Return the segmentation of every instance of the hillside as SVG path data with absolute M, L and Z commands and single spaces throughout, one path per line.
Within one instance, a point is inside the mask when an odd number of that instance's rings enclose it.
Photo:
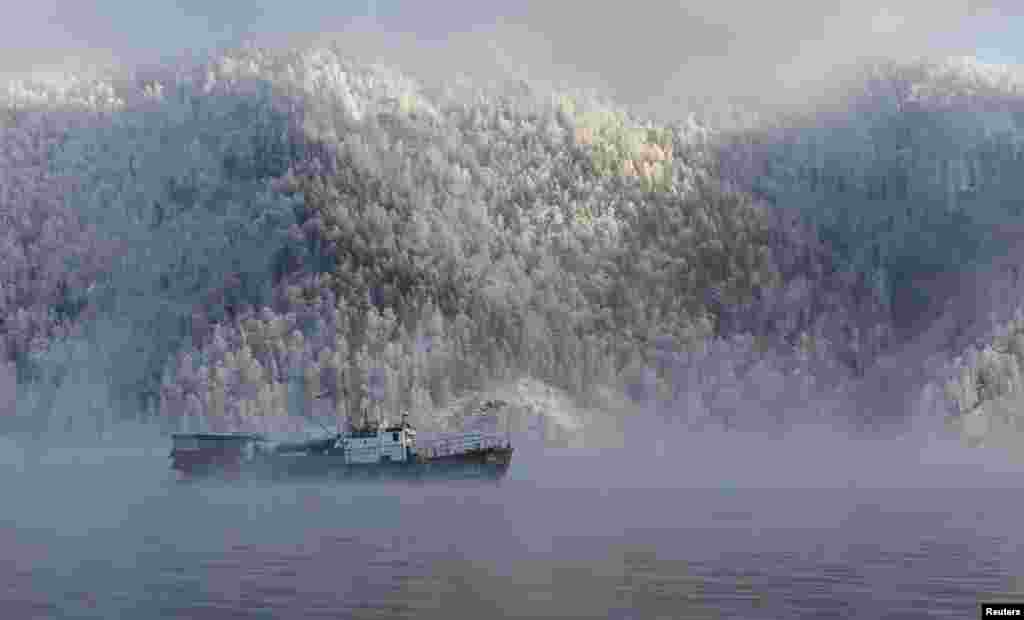
M 1022 302 L 1019 273 L 1024 160 L 1024 90 L 1019 68 L 983 65 L 966 58 L 941 62 L 881 63 L 862 69 L 840 104 L 733 134 L 721 151 L 723 176 L 773 204 L 799 210 L 831 245 L 833 259 L 846 270 L 867 274 L 901 341 L 879 361 L 874 384 L 881 386 L 902 374 L 908 407 L 943 415 L 974 444 L 997 443 L 1018 447 L 1020 375 L 1024 354 L 1015 343 L 1021 330 Z
M 744 134 L 723 151 L 724 174 L 772 203 L 800 210 L 814 220 L 842 264 L 869 275 L 884 300 L 891 306 L 897 324 L 908 328 L 927 305 L 927 297 L 914 286 L 919 280 L 1004 255 L 1010 245 L 1005 238 L 989 239 L 994 231 L 1016 222 L 1022 211 L 1024 156 L 1024 101 L 1018 76 L 1009 70 L 962 61 L 879 64 L 864 71 L 839 105 Z
M 991 227 L 1014 219 L 1020 149 L 1016 147 L 1019 97 L 1011 79 L 944 65 L 884 65 L 833 107 L 739 131 L 716 131 L 690 117 L 670 125 L 644 120 L 592 93 L 554 92 L 522 82 L 422 84 L 394 69 L 355 63 L 335 47 L 280 51 L 248 47 L 197 64 L 144 68 L 87 79 L 13 83 L 3 98 L 0 212 L 0 351 L 7 362 L 7 427 L 72 430 L 140 418 L 172 428 L 294 430 L 368 409 L 390 413 L 409 407 L 428 426 L 462 399 L 523 384 L 547 386 L 581 409 L 626 415 L 597 394 L 622 393 L 632 408 L 703 425 L 764 428 L 829 414 L 856 425 L 896 413 L 865 408 L 862 396 L 873 392 L 875 360 L 931 326 L 918 317 L 941 314 L 951 286 L 942 278 L 972 261 L 982 269 L 999 248 L 981 241 Z M 925 374 L 901 398 L 917 399 Z

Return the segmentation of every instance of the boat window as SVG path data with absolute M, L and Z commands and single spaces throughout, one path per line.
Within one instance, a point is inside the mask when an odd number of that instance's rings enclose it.
M 392 432 L 393 441 L 395 441 L 395 442 L 399 441 L 399 434 L 398 432 L 394 432 L 393 434 Z

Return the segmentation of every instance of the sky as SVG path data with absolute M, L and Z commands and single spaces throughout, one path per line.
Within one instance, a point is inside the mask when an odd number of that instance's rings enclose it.
M 247 40 L 275 46 L 321 38 L 338 38 L 353 54 L 394 63 L 408 71 L 449 76 L 457 72 L 555 82 L 602 89 L 623 104 L 656 106 L 684 97 L 719 95 L 795 100 L 814 90 L 836 68 L 868 55 L 975 55 L 985 61 L 1024 62 L 1024 42 L 1016 35 L 1024 25 L 1024 7 L 1015 2 L 961 0 L 884 2 L 876 0 L 794 0 L 784 1 L 714 0 L 623 2 L 527 0 L 515 3 L 460 0 L 434 0 L 428 3 L 403 0 L 293 0 L 289 1 L 243 0 L 32 0 L 7 10 L 0 26 L 0 76 L 86 65 L 94 62 L 132 64 L 209 50 Z

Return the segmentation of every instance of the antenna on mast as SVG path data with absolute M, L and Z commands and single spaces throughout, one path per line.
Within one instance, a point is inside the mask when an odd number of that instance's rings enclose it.
M 331 431 L 317 418 L 314 416 L 310 416 L 312 420 L 316 422 L 324 431 L 327 435 L 331 435 Z M 313 397 L 316 399 L 319 399 L 324 397 L 324 396 L 328 395 L 328 392 L 323 392 Z
M 506 429 L 506 447 L 509 448 L 511 447 L 510 422 L 510 408 L 506 406 L 504 413 Z

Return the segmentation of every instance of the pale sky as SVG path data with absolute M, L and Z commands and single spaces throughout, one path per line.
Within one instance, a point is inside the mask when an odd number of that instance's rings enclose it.
M 295 0 L 270 2 L 263 0 L 33 0 L 15 3 L 0 24 L 0 74 L 75 65 L 85 59 L 115 60 L 130 64 L 228 45 L 244 39 L 274 45 L 321 36 L 339 37 L 352 52 L 381 58 L 412 70 L 452 76 L 458 71 L 497 77 L 522 77 L 604 88 L 622 103 L 640 104 L 702 94 L 799 98 L 835 67 L 868 55 L 976 55 L 986 61 L 1023 62 L 1024 3 L 963 0 L 910 0 L 896 3 L 873 0 L 718 0 L 614 2 L 571 0 L 528 0 L 523 2 L 368 0 Z

